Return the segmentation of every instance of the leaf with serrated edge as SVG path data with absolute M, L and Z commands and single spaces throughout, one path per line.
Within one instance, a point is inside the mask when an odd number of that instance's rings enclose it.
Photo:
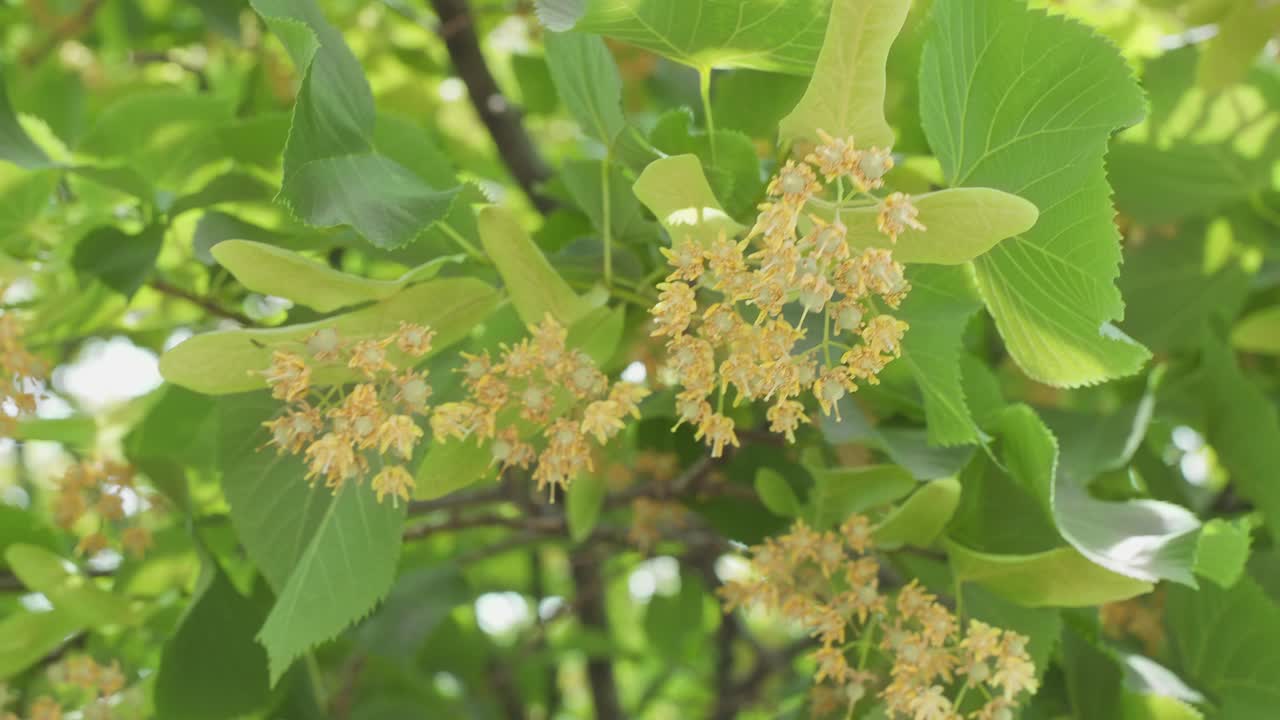
M 1028 8 L 1019 0 L 938 0 L 921 66 L 921 110 L 924 129 L 951 185 L 992 187 L 1019 195 L 1037 205 L 1041 214 L 1034 229 L 1001 243 L 975 261 L 979 287 L 1012 356 L 1032 378 L 1055 386 L 1085 386 L 1138 371 L 1150 353 L 1112 326 L 1123 315 L 1123 302 L 1115 286 L 1121 255 L 1103 160 L 1110 131 L 1139 122 L 1145 110 L 1141 91 L 1120 53 L 1079 23 Z
M 672 238 L 673 243 L 689 238 L 701 244 L 708 244 L 722 234 L 732 237 L 746 229 L 726 214 L 710 187 L 698 158 L 694 155 L 678 155 L 657 160 L 649 164 L 637 179 L 633 187 L 635 194 L 656 217 Z
M 435 280 L 408 288 L 386 300 L 366 308 L 312 323 L 267 329 L 217 331 L 195 336 L 174 347 L 160 358 L 160 372 L 170 382 L 206 394 L 225 394 L 249 391 L 267 387 L 260 372 L 270 365 L 273 349 L 298 349 L 308 336 L 320 328 L 334 328 L 343 338 L 354 340 L 385 337 L 397 330 L 401 321 L 429 326 L 437 332 L 433 348 L 434 353 L 464 338 L 496 306 L 497 294 L 492 287 L 472 278 L 450 278 Z M 358 378 L 358 373 L 341 364 L 314 368 L 312 380 L 315 385 L 339 384 Z
M 338 491 L 258 635 L 258 639 L 267 650 L 272 684 L 277 682 L 294 660 L 312 647 L 332 638 L 368 613 L 386 594 L 394 581 L 400 547 L 402 526 L 408 508 L 404 503 L 378 502 L 369 487 L 349 481 Z
M 852 136 L 859 147 L 891 147 L 894 141 L 893 131 L 884 115 L 887 62 L 890 48 L 903 26 L 910 8 L 910 0 L 833 0 L 823 45 L 808 88 L 798 104 L 779 126 L 780 140 L 785 143 L 799 140 L 818 141 L 817 131 L 822 130 L 836 137 Z
M 377 280 L 356 276 L 336 270 L 321 262 L 281 247 L 247 240 L 229 240 L 218 243 L 211 250 L 213 257 L 246 288 L 255 292 L 282 297 L 324 313 L 365 302 L 384 300 L 399 292 L 411 282 L 424 281 L 433 278 L 445 264 L 463 259 L 460 255 L 441 257 L 409 271 L 396 280 Z
M 537 14 L 550 29 L 558 31 L 572 30 L 603 34 L 665 56 L 678 62 L 700 69 L 741 67 L 800 74 L 809 74 L 819 53 L 830 0 L 700 0 L 694 3 L 681 0 L 537 0 Z
M 569 111 L 586 133 L 609 146 L 627 123 L 622 108 L 622 83 L 615 61 L 601 38 L 579 33 L 550 33 L 545 38 L 546 61 L 557 92 Z

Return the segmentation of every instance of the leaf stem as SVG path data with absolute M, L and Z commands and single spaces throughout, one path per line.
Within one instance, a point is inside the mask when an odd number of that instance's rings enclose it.
M 612 235 L 611 218 L 612 214 L 610 181 L 611 177 L 610 167 L 611 153 L 607 152 L 601 164 L 602 212 L 601 230 L 603 239 L 604 265 L 603 271 L 605 287 L 612 291 L 613 285 L 612 250 L 613 239 Z
M 459 233 L 446 221 L 440 220 L 436 224 L 444 233 L 457 243 L 473 259 L 483 264 L 491 264 L 489 258 L 482 253 L 469 241 Z
M 711 101 L 711 88 L 712 70 L 708 67 L 701 67 L 699 71 L 699 86 L 713 165 L 718 163 L 717 154 L 716 132 Z

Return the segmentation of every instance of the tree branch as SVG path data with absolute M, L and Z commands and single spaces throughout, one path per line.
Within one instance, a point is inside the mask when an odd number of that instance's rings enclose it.
M 599 558 L 593 553 L 585 549 L 573 553 L 570 558 L 571 572 L 577 591 L 579 602 L 578 617 L 585 627 L 606 635 L 609 631 L 604 602 L 603 581 L 598 568 Z M 588 658 L 587 670 L 594 707 L 596 720 L 621 720 L 625 717 L 620 704 L 611 658 L 598 656 Z
M 235 321 L 247 327 L 255 327 L 259 324 L 247 316 L 232 310 L 224 308 L 209 298 L 203 297 L 159 279 L 153 279 L 148 284 L 153 290 L 168 296 L 184 300 L 201 308 L 213 316 Z
M 467 88 L 472 105 L 488 131 L 498 150 L 498 154 L 522 190 L 541 213 L 546 214 L 556 207 L 555 201 L 537 190 L 538 185 L 550 177 L 550 170 L 542 158 L 523 124 L 521 113 L 500 90 L 486 63 L 475 32 L 472 11 L 466 0 L 430 0 L 439 21 L 438 26 L 431 29 L 439 34 L 445 43 L 456 72 Z M 383 0 L 391 10 L 424 27 L 430 27 L 397 0 Z
M 21 55 L 21 62 L 28 67 L 33 67 L 38 64 L 61 43 L 78 36 L 87 30 L 97 12 L 104 3 L 104 0 L 86 0 L 79 10 L 60 24 L 39 44 L 28 47 Z

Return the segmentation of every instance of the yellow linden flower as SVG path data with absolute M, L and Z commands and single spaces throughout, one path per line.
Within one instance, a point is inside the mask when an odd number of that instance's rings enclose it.
M 315 436 L 323 426 L 323 420 L 318 410 L 303 403 L 300 409 L 263 423 L 271 434 L 270 444 L 275 445 L 279 452 L 299 453 Z
M 109 547 L 109 540 L 102 532 L 95 532 L 81 539 L 78 543 L 75 550 L 77 554 L 89 556 L 95 555 Z
M 379 452 L 385 453 L 388 449 L 392 449 L 403 459 L 407 460 L 411 458 L 415 447 L 419 439 L 423 436 L 423 432 L 410 416 L 403 415 L 394 415 L 387 418 L 379 427 L 377 431 Z
M 86 655 L 74 655 L 67 658 L 65 663 L 66 681 L 84 689 L 96 689 L 99 675 L 99 668 L 93 658 Z
M 273 352 L 271 365 L 263 374 L 272 391 L 272 396 L 277 399 L 294 402 L 304 397 L 310 388 L 311 370 L 301 356 L 291 352 L 278 350 Z
M 657 328 L 650 334 L 654 336 L 677 336 L 683 333 L 688 326 L 697 307 L 695 295 L 691 286 L 683 282 L 666 282 L 656 285 L 660 291 L 658 303 L 651 310 Z
M 350 442 L 331 431 L 306 447 L 305 456 L 309 464 L 309 470 L 306 477 L 310 480 L 322 476 L 326 479 L 326 485 L 338 489 L 347 479 L 356 475 L 361 466 Z
M 343 437 L 362 450 L 373 448 L 378 444 L 378 429 L 382 424 L 386 414 L 379 397 L 377 386 L 369 383 L 356 385 L 350 394 L 345 398 L 340 406 L 329 411 L 328 416 L 336 422 L 336 428 Z
M 154 543 L 151 531 L 146 528 L 138 526 L 131 526 L 121 531 L 121 544 L 130 555 L 136 558 L 142 558 Z
M 855 151 L 849 175 L 859 191 L 866 192 L 883 187 L 883 178 L 895 165 L 890 149 L 872 147 L 865 150 Z
M 113 660 L 109 666 L 99 666 L 98 685 L 97 683 L 98 691 L 104 696 L 111 696 L 123 690 L 127 683 L 127 679 L 122 671 L 117 660 Z
M 668 281 L 682 280 L 692 282 L 698 281 L 704 270 L 705 255 L 701 247 L 689 237 L 669 249 L 661 247 L 660 251 L 674 269 L 667 277 Z
M 351 369 L 359 370 L 371 379 L 376 378 L 379 373 L 385 371 L 395 371 L 395 366 L 388 360 L 386 349 L 395 338 L 388 338 L 383 340 L 366 339 L 358 342 L 353 346 L 348 364 Z
M 499 431 L 491 446 L 492 462 L 499 464 L 501 471 L 513 467 L 528 468 L 536 458 L 536 453 L 532 445 L 521 440 L 518 430 L 512 426 Z
M 912 203 L 908 195 L 896 192 L 889 195 L 881 202 L 877 222 L 879 231 L 889 237 L 891 241 L 896 243 L 898 236 L 908 228 L 923 231 L 928 228 L 917 220 L 919 212 Z
M 411 500 L 413 490 L 415 486 L 413 475 L 401 465 L 392 465 L 384 468 L 372 479 L 371 486 L 377 495 L 377 499 L 380 503 L 387 494 L 393 495 L 393 501 L 400 499 L 407 501 Z
M 815 147 L 811 153 L 805 157 L 805 161 L 816 166 L 828 182 L 834 181 L 837 177 L 851 173 L 855 167 L 854 137 L 840 138 L 833 137 L 820 128 L 817 132 L 821 143 Z
M 767 418 L 770 422 L 770 428 L 772 432 L 783 434 L 789 442 L 795 442 L 795 432 L 801 424 L 809 421 L 802 404 L 793 400 L 780 399 L 771 406 L 767 413 Z
M 305 339 L 307 349 L 315 360 L 324 362 L 338 359 L 343 348 L 343 342 L 338 332 L 333 328 L 322 328 L 315 331 Z
M 440 405 L 433 412 L 430 422 L 433 434 L 441 438 L 467 439 L 479 426 L 476 419 L 484 412 L 478 406 L 467 402 L 453 402 Z
M 803 204 L 821 189 L 813 170 L 807 164 L 798 164 L 789 159 L 783 167 L 767 186 L 766 191 L 771 197 L 780 197 L 784 203 L 798 206 Z
M 60 704 L 55 700 L 48 696 L 42 695 L 37 698 L 30 708 L 30 720 L 62 720 L 63 715 Z
M 421 357 L 429 353 L 432 348 L 432 341 L 436 332 L 423 326 L 402 321 L 395 336 L 396 346 L 403 352 L 414 357 Z
M 916 720 L 958 720 L 959 716 L 949 698 L 947 698 L 943 687 L 934 685 L 918 695 L 911 701 L 909 706 Z
M 1011 700 L 1023 692 L 1034 693 L 1038 687 L 1035 666 L 1023 650 L 1016 651 L 1006 650 L 996 659 L 996 670 L 992 678 L 992 683 L 1002 688 L 1004 698 Z M 1006 633 L 1007 638 L 1011 633 Z
M 711 447 L 711 457 L 716 458 L 723 456 L 723 448 L 727 445 L 739 448 L 740 444 L 735 431 L 734 420 L 720 413 L 711 413 L 699 418 L 695 439 L 701 440 L 705 437 L 707 442 Z
M 585 434 L 593 435 L 600 444 L 604 445 L 614 436 L 625 427 L 621 419 L 623 415 L 623 409 L 616 401 L 608 400 L 591 402 L 585 409 L 581 426 L 581 431 Z
M 838 683 L 846 680 L 852 670 L 843 652 L 837 647 L 827 645 L 814 652 L 812 656 L 817 662 L 818 668 L 815 677 L 815 682 L 821 682 L 825 679 L 830 679 Z

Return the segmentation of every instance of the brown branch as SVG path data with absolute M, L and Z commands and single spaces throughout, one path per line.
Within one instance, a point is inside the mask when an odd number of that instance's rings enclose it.
M 578 593 L 579 605 L 578 616 L 583 626 L 607 636 L 609 629 L 604 600 L 604 593 L 596 590 L 604 585 L 599 568 L 600 557 L 586 548 L 570 555 L 571 573 Z M 621 720 L 625 717 L 620 704 L 612 660 L 606 656 L 595 655 L 588 658 L 587 671 L 595 712 L 595 720 Z
M 500 90 L 486 63 L 475 32 L 472 12 L 466 0 L 431 0 L 439 22 L 436 31 L 444 40 L 456 72 L 467 88 L 472 105 L 486 127 L 498 150 L 498 154 L 522 190 L 541 213 L 545 214 L 557 207 L 554 200 L 538 191 L 537 186 L 551 176 L 550 170 L 542 158 L 523 124 L 521 113 Z M 387 1 L 388 7 L 422 24 L 397 2 Z
M 211 299 L 203 297 L 159 279 L 155 279 L 148 283 L 149 287 L 162 294 L 183 300 L 202 308 L 211 315 L 225 319 L 232 320 L 248 327 L 255 327 L 259 324 L 247 316 L 235 311 L 224 308 Z
M 32 67 L 38 64 L 61 43 L 78 36 L 87 30 L 97 12 L 104 3 L 104 0 L 86 0 L 77 12 L 63 21 L 41 43 L 27 48 L 20 57 L 21 62 L 28 67 Z

